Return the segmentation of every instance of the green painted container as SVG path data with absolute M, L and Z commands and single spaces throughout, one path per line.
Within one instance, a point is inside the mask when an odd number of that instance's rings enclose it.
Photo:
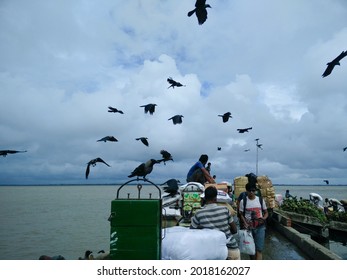
M 110 221 L 111 225 L 110 242 L 110 258 L 114 260 L 159 260 L 161 257 L 161 225 L 162 203 L 161 199 L 116 199 L 111 202 L 111 212 Z

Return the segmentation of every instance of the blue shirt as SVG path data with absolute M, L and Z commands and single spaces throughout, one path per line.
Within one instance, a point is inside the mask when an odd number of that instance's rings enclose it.
M 199 161 L 197 162 L 192 166 L 188 172 L 187 177 L 188 178 L 190 178 L 196 169 L 197 170 L 198 168 L 202 169 L 200 168 L 204 168 L 204 165 Z

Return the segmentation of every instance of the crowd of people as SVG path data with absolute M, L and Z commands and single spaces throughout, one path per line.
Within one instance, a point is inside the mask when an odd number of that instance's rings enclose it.
M 250 231 L 253 237 L 255 245 L 255 254 L 248 257 L 252 260 L 261 260 L 265 241 L 266 220 L 268 217 L 268 213 L 266 205 L 260 197 L 256 195 L 257 192 L 256 177 L 253 173 L 249 178 L 245 192 L 240 194 L 237 201 L 237 215 L 232 216 L 227 206 L 217 205 L 217 188 L 214 186 L 210 186 L 204 189 L 204 207 L 198 210 L 191 219 L 191 223 L 190 227 L 196 229 L 216 229 L 224 232 L 227 239 L 228 255 L 227 260 L 240 260 L 241 256 L 237 234 L 240 229 L 244 229 Z M 187 174 L 187 182 L 198 182 L 204 185 L 206 183 L 216 183 L 212 175 L 211 177 L 211 164 L 208 160 L 208 155 L 202 154 L 199 159 L 189 170 Z

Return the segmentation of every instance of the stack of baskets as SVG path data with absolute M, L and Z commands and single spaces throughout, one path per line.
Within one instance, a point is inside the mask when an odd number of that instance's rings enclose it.
M 270 179 L 265 175 L 261 176 L 257 176 L 257 186 L 268 208 L 274 208 L 275 206 L 275 190 Z M 234 178 L 234 194 L 236 198 L 243 192 L 246 191 L 245 187 L 248 182 L 248 178 L 245 176 L 239 176 Z

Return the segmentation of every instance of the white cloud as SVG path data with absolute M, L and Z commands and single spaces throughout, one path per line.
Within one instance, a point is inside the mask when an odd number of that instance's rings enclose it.
M 286 1 L 280 4 L 272 0 L 263 2 L 245 1 L 222 1 L 211 3 L 207 22 L 200 27 L 195 17 L 186 17 L 193 4 L 186 1 L 178 4 L 170 1 L 109 1 L 97 3 L 90 1 L 60 1 L 48 4 L 41 1 L 7 1 L 0 3 L 0 75 L 2 108 L 0 112 L 0 149 L 29 150 L 24 154 L 12 155 L 1 159 L 0 183 L 85 183 L 84 174 L 87 162 L 98 155 L 112 166 L 95 166 L 91 172 L 89 183 L 123 181 L 138 164 L 150 158 L 160 157 L 160 149 L 166 149 L 172 153 L 174 162 L 156 166 L 150 177 L 160 180 L 177 177 L 183 182 L 189 166 L 195 162 L 202 153 L 208 153 L 217 178 L 230 181 L 233 177 L 255 171 L 255 139 L 259 137 L 264 149 L 259 151 L 259 170 L 280 183 L 321 182 L 321 177 L 330 178 L 331 183 L 345 183 L 345 154 L 341 149 L 347 145 L 347 134 L 344 121 L 347 112 L 346 87 L 347 60 L 343 60 L 329 77 L 322 79 L 325 64 L 347 48 L 346 29 L 347 4 L 343 1 Z M 140 106 L 148 103 L 157 103 L 154 115 L 145 114 Z M 100 143 L 95 141 L 106 135 L 113 135 L 120 141 L 116 143 Z M 182 125 L 174 125 L 168 119 L 177 113 L 184 116 Z M 186 87 L 171 89 L 166 80 L 170 76 Z M 218 115 L 230 111 L 234 117 L 224 124 Z M 124 115 L 107 113 L 108 105 L 124 110 Z M 147 147 L 134 139 L 141 136 L 147 136 L 151 145 Z M 248 133 L 239 134 L 236 128 L 253 127 Z

